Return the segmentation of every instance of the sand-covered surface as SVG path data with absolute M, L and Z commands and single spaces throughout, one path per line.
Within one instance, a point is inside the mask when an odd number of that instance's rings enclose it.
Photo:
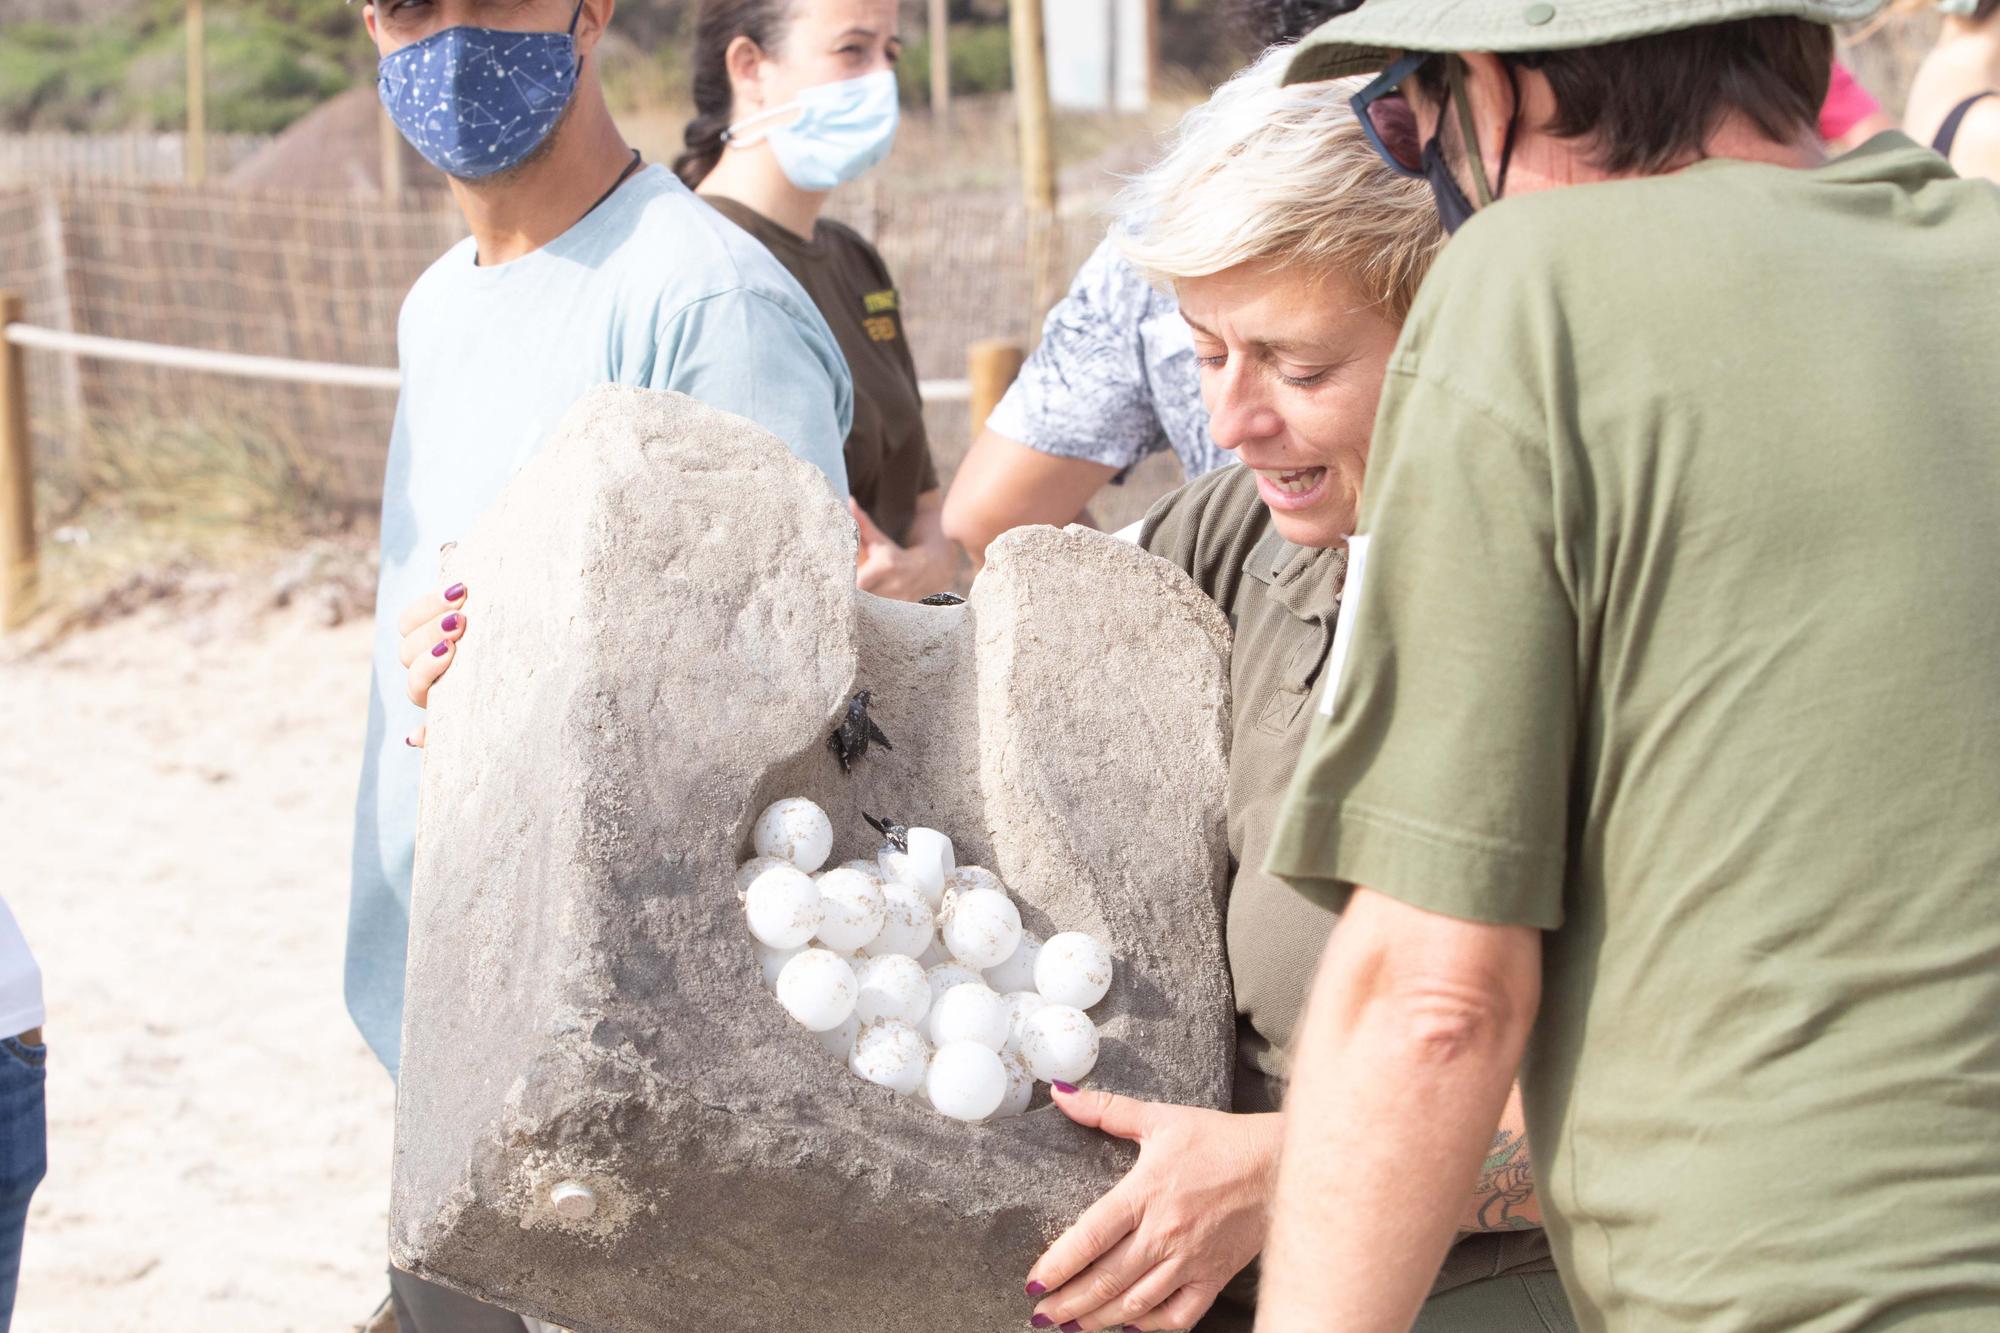
M 42 962 L 49 1010 L 51 1168 L 30 1215 L 15 1327 L 25 1333 L 344 1331 L 365 1318 L 387 1287 L 382 1273 L 393 1089 L 344 1014 L 341 991 L 350 811 L 363 727 L 369 627 L 359 618 L 329 629 L 312 605 L 274 608 L 260 584 L 252 596 L 168 600 L 31 656 L 0 650 L 0 886 Z

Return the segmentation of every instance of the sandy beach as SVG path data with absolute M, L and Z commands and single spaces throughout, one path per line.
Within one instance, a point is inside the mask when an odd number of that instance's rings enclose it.
M 25 1333 L 118 1333 L 141 1330 L 345 1333 L 365 1318 L 387 1288 L 383 1274 L 392 1086 L 349 1022 L 340 999 L 350 812 L 364 716 L 369 626 L 360 618 L 329 628 L 312 605 L 273 608 L 262 584 L 203 605 L 173 598 L 32 655 L 0 655 L 0 884 L 43 966 L 48 1006 L 50 1169 L 29 1219 L 15 1328 Z

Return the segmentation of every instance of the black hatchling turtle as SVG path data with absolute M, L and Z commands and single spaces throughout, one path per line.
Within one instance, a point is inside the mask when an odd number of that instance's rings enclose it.
M 884 750 L 893 750 L 893 745 L 869 715 L 871 692 L 864 689 L 854 695 L 840 724 L 828 738 L 828 748 L 834 753 L 844 773 L 851 772 L 853 763 L 866 754 L 871 744 L 879 744 Z
M 958 594 L 944 590 L 919 599 L 919 605 L 940 606 L 962 605 L 966 599 Z
M 909 827 L 887 816 L 879 818 L 862 811 L 862 818 L 874 829 L 883 835 L 888 845 L 900 852 L 908 852 L 907 840 Z

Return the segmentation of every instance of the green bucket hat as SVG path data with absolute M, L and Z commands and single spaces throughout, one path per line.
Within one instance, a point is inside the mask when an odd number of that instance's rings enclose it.
M 1879 10 L 1886 0 L 1366 0 L 1358 8 L 1319 25 L 1302 40 L 1286 72 L 1286 83 L 1307 82 L 1381 70 L 1407 51 L 1465 52 L 1539 51 L 1600 45 L 1669 31 L 1764 16 L 1794 16 L 1828 24 L 1863 20 Z

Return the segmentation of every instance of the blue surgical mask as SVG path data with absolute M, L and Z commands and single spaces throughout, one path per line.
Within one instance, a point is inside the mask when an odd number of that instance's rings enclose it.
M 898 123 L 898 91 L 894 71 L 882 70 L 864 76 L 806 88 L 792 101 L 745 118 L 727 129 L 724 140 L 737 147 L 767 139 L 786 177 L 801 190 L 823 192 L 852 180 L 888 156 Z M 795 120 L 746 136 L 746 128 L 796 111 Z
M 398 129 L 426 160 L 451 176 L 472 181 L 520 165 L 548 138 L 573 96 L 581 66 L 573 38 L 583 1 L 579 0 L 567 32 L 521 32 L 462 26 L 445 29 L 383 57 L 379 66 L 378 95 Z

